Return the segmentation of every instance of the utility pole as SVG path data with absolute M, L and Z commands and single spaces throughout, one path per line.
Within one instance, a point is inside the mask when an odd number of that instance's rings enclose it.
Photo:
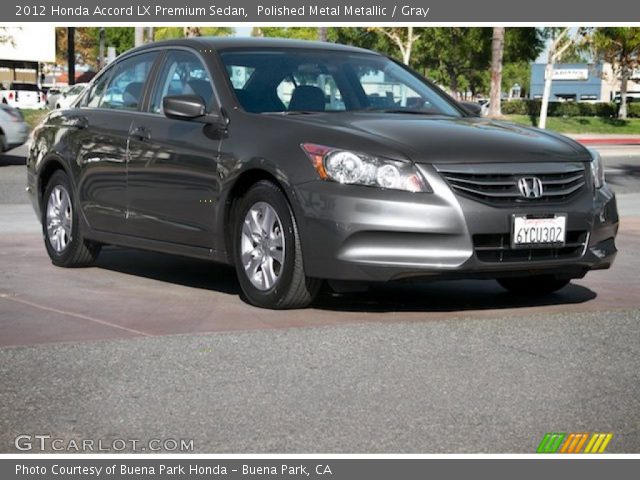
M 68 85 L 75 85 L 75 27 L 67 27 L 67 46 L 68 68 Z

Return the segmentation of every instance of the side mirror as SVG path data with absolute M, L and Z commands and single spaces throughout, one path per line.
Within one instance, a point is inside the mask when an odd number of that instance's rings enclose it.
M 481 116 L 482 109 L 481 105 L 475 102 L 459 102 L 465 111 L 474 116 Z
M 176 95 L 174 96 L 167 96 L 163 98 L 163 110 L 166 117 L 175 119 L 190 120 L 202 117 L 206 114 L 206 106 L 202 97 L 195 95 Z
M 175 95 L 173 96 L 167 96 L 163 98 L 163 107 L 164 115 L 169 118 L 181 120 L 196 120 L 207 124 L 211 124 L 226 127 L 228 120 L 216 112 L 214 113 L 206 113 L 206 103 L 200 95 Z

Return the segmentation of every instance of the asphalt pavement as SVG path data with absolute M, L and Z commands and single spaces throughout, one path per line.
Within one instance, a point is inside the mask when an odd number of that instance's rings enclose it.
M 115 439 L 192 439 L 195 452 L 240 452 L 427 453 L 448 452 L 533 453 L 546 432 L 613 432 L 609 453 L 640 452 L 640 253 L 640 148 L 611 146 L 602 149 L 609 181 L 618 192 L 622 221 L 618 244 L 620 253 L 613 269 L 593 273 L 556 294 L 536 300 L 509 296 L 490 280 L 380 286 L 365 294 L 335 295 L 325 293 L 313 308 L 302 311 L 272 312 L 249 307 L 239 297 L 239 287 L 231 269 L 183 258 L 111 247 L 105 249 L 94 268 L 65 270 L 52 266 L 45 253 L 38 224 L 24 193 L 24 149 L 0 156 L 0 452 L 14 452 L 17 435 L 46 435 L 66 441 L 90 439 L 108 444 Z

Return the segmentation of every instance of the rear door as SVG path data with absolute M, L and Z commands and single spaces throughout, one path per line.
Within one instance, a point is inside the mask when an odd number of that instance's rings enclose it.
M 176 49 L 166 53 L 164 61 L 158 71 L 154 89 L 151 95 L 147 114 L 137 116 L 130 128 L 129 147 L 128 180 L 129 217 L 127 223 L 127 232 L 132 235 L 184 245 L 214 248 L 212 235 L 220 187 L 220 180 L 217 161 L 221 142 L 220 133 L 201 122 L 195 121 L 170 119 L 164 116 L 162 109 L 162 99 L 167 95 L 193 94 L 201 96 L 211 109 L 214 103 L 214 93 L 209 72 L 199 55 L 190 50 Z
M 150 75 L 155 61 L 158 56 L 158 52 L 147 52 L 123 59 L 113 66 L 96 81 L 83 101 L 80 109 L 74 111 L 80 129 L 76 137 L 80 154 L 78 158 L 81 170 L 79 185 L 79 196 L 82 210 L 90 226 L 95 229 L 117 233 L 123 233 L 127 207 L 126 181 L 127 171 L 127 145 L 130 127 L 142 103 L 142 95 L 146 80 Z

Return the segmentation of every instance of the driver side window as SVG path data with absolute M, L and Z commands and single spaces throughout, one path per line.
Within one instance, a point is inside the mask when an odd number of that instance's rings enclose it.
M 209 76 L 206 69 L 198 57 L 192 53 L 185 51 L 173 51 L 168 54 L 158 78 L 155 88 L 151 104 L 151 111 L 155 113 L 162 113 L 162 101 L 164 97 L 175 95 L 197 95 L 202 97 L 209 110 L 213 102 L 213 90 Z

